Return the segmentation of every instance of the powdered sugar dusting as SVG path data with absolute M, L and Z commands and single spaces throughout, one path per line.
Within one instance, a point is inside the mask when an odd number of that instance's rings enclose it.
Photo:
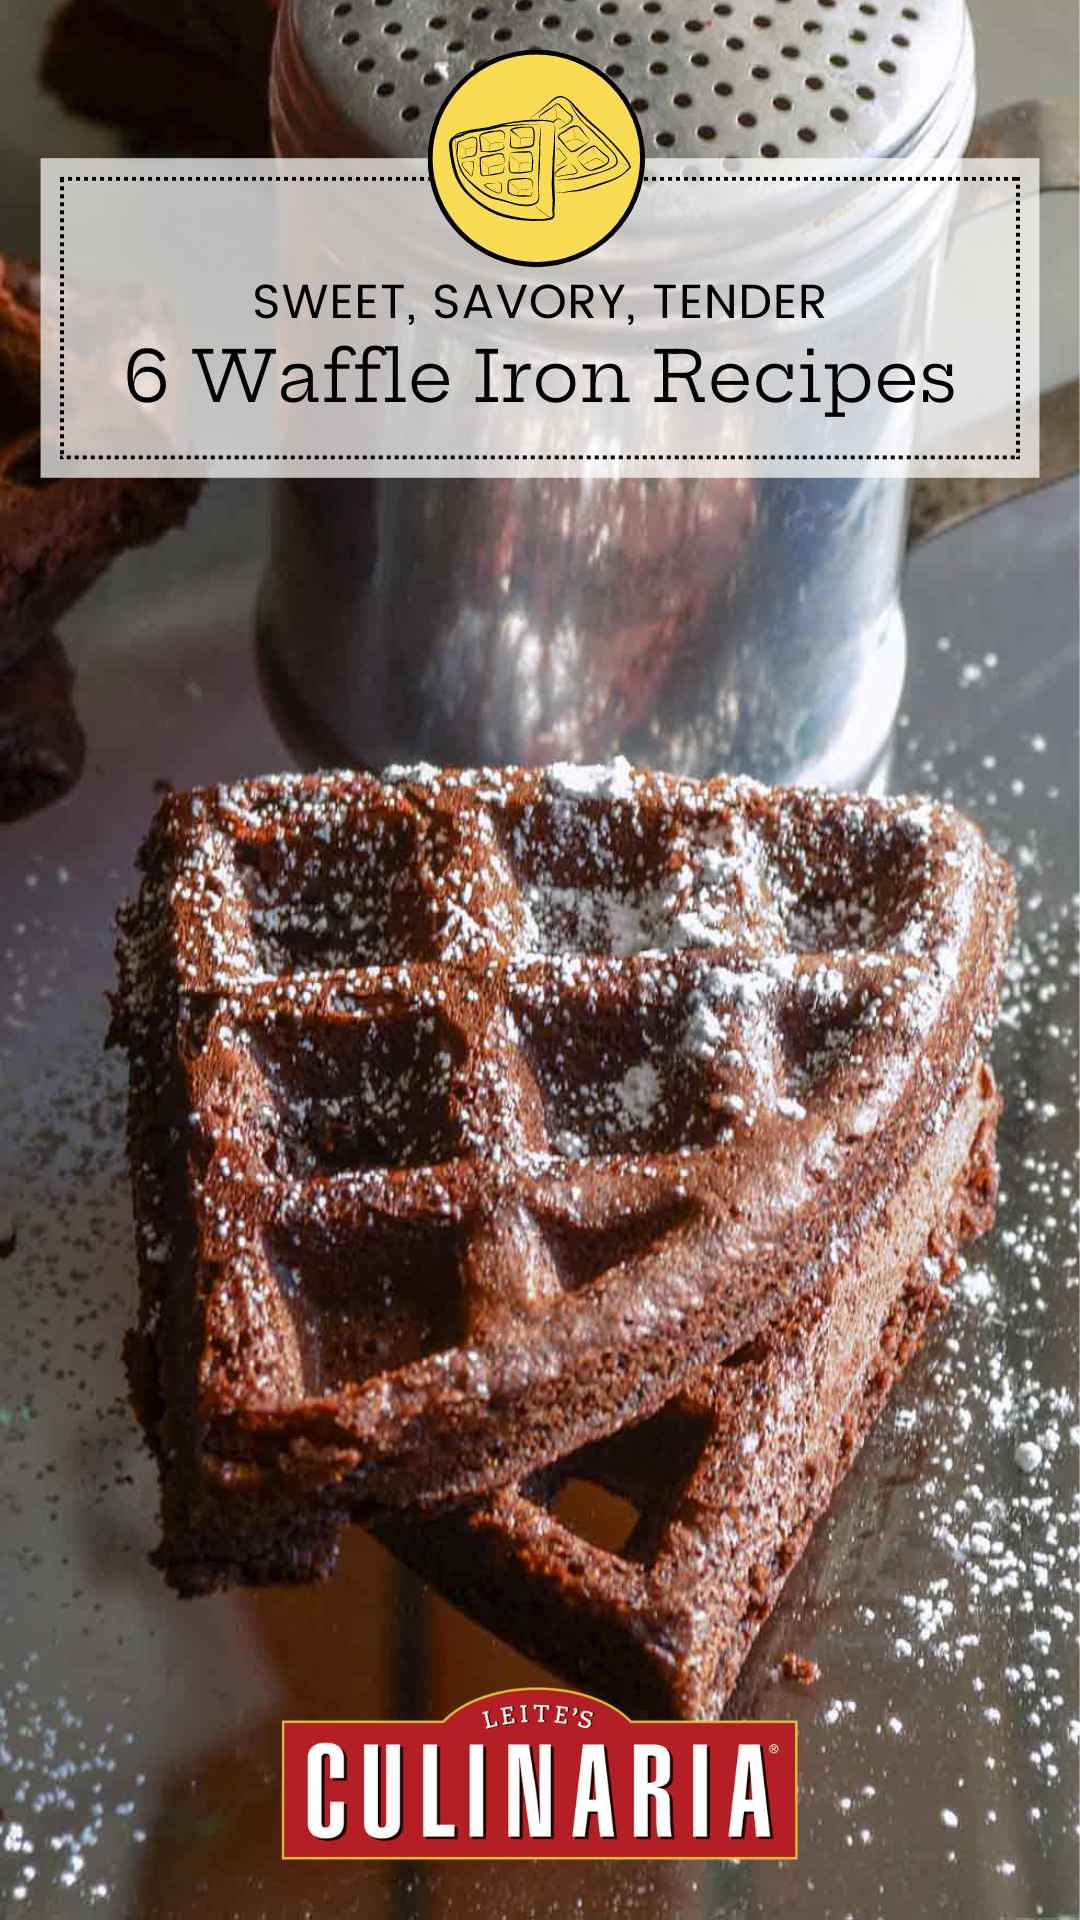
M 620 756 L 608 764 L 582 765 L 565 762 L 553 764 L 546 769 L 544 777 L 549 788 L 556 793 L 582 798 L 604 799 L 618 801 L 632 799 L 634 792 L 632 769 L 626 759 Z
M 811 1822 L 821 1850 L 808 1862 L 796 1906 L 840 1920 L 851 1914 L 936 1910 L 956 1920 L 984 1911 L 1007 1920 L 1071 1914 L 1075 1909 L 1077 1500 L 1076 1321 L 1076 871 L 1075 748 L 1062 721 L 1053 752 L 1028 715 L 1075 712 L 1075 694 L 1064 684 L 1021 699 L 1032 642 L 1018 631 L 1008 670 L 1012 696 L 1004 713 L 984 659 L 969 661 L 958 700 L 948 695 L 956 667 L 918 653 L 921 726 L 901 725 L 900 775 L 978 813 L 1019 875 L 1021 913 L 994 1056 L 1006 1103 L 1001 1135 L 1002 1186 L 998 1226 L 955 1285 L 953 1310 L 896 1396 L 817 1552 L 794 1580 L 796 1618 L 811 1625 L 798 1644 L 817 1659 L 838 1703 L 823 1769 L 804 1769 L 800 1832 Z M 831 1708 L 814 1712 L 791 1692 L 756 1689 L 745 1704 L 750 1712 L 791 1711 L 830 1722 Z M 951 939 L 928 948 L 938 977 L 947 982 L 957 951 Z M 922 962 L 928 946 L 912 931 L 896 942 Z M 791 1643 L 789 1623 L 765 1638 L 778 1649 Z

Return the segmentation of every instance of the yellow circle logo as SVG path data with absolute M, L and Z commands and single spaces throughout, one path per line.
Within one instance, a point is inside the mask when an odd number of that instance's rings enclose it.
M 497 58 L 465 78 L 446 99 L 432 129 L 428 163 L 435 195 L 444 214 L 464 239 L 491 256 L 518 263 L 554 264 L 575 258 L 599 246 L 623 222 L 639 192 L 644 164 L 643 143 L 636 118 L 622 94 L 601 72 L 575 57 L 532 51 Z

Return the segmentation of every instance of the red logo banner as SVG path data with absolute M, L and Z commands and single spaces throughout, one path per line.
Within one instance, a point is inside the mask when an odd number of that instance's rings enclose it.
M 282 1851 L 284 1859 L 513 1859 L 560 1858 L 793 1859 L 797 1853 L 797 1730 L 794 1721 L 632 1721 L 599 1699 L 560 1688 L 506 1690 L 469 1702 L 442 1721 L 286 1721 L 282 1731 Z

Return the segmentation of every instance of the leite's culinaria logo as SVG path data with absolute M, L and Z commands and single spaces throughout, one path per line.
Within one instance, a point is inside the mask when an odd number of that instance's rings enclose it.
M 568 1690 L 555 1688 L 504 1691 L 468 1703 L 442 1721 L 285 1721 L 282 1736 L 282 1858 L 371 1859 L 699 1858 L 793 1859 L 797 1854 L 797 1733 L 794 1721 L 634 1722 L 603 1701 Z
M 579 257 L 597 247 L 621 225 L 638 194 L 643 170 L 643 143 L 633 111 L 615 85 L 596 69 L 573 57 L 534 52 L 505 56 L 468 75 L 446 99 L 433 126 L 429 150 L 430 175 L 435 195 L 445 216 L 465 239 L 489 255 L 512 262 L 552 264 Z

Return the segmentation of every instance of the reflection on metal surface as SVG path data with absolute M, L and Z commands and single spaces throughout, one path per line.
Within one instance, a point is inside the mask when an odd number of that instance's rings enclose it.
M 937 1914 L 948 1920 L 1069 1912 L 1075 1891 L 1068 1718 L 1076 1690 L 1067 1590 L 1075 1373 L 1068 1211 L 1076 1136 L 1070 899 L 1076 888 L 1075 485 L 1007 504 L 913 554 L 908 599 L 912 641 L 909 710 L 897 735 L 895 787 L 949 793 L 979 816 L 1019 867 L 1021 942 L 996 1055 L 1006 1097 L 1001 1225 L 876 1430 L 754 1652 L 740 1686 L 742 1708 L 800 1720 L 800 1862 L 790 1867 L 426 1867 L 413 1872 L 279 1863 L 278 1725 L 282 1714 L 441 1713 L 467 1695 L 527 1679 L 527 1664 L 424 1592 L 359 1533 L 348 1541 L 340 1577 L 321 1590 L 175 1601 L 145 1558 L 155 1539 L 154 1476 L 126 1408 L 118 1351 L 135 1292 L 122 1135 L 122 1064 L 100 1051 L 112 968 L 110 920 L 162 778 L 185 784 L 264 772 L 282 761 L 252 673 L 248 633 L 263 494 L 236 482 L 208 491 L 185 540 L 127 558 L 66 623 L 90 753 L 79 792 L 0 837 L 6 919 L 1 1074 L 6 1095 L 0 1212 L 16 1230 L 16 1251 L 1 1263 L 5 1308 L 0 1337 L 0 1738 L 5 1752 L 0 1887 L 22 1891 L 10 1910 L 40 1920 L 107 1911 L 111 1920 L 285 1920 L 301 1914 L 381 1920 L 580 1920 L 833 1920 Z M 815 1659 L 821 1677 L 807 1689 L 775 1677 L 788 1648 Z M 1041 1450 L 1030 1475 L 1015 1460 L 1021 1441 Z
M 306 764 L 428 760 L 463 765 L 611 757 L 703 775 L 725 768 L 834 786 L 864 783 L 884 751 L 904 681 L 904 632 L 897 596 L 906 489 L 877 479 L 655 481 L 653 480 L 282 481 L 275 486 L 271 564 L 261 600 L 262 658 L 279 722 Z
M 844 786 L 866 783 L 879 765 L 901 695 L 905 656 L 903 614 L 897 600 L 908 490 L 899 479 L 282 481 L 275 502 L 272 560 L 262 594 L 261 637 L 265 678 L 281 728 L 306 764 L 629 758 L 700 776 L 724 768 L 768 779 Z M 724 152 L 786 153 L 791 104 L 757 56 L 777 39 L 784 59 L 797 58 L 799 33 L 839 35 L 845 51 L 829 54 L 825 39 L 807 84 L 827 88 L 834 67 L 852 100 L 850 62 L 873 61 L 861 106 L 834 108 L 820 130 L 829 152 L 959 154 L 971 121 L 971 50 L 964 8 L 954 0 L 907 11 L 903 34 L 883 10 L 863 7 L 853 30 L 842 8 L 802 23 L 727 7 Z M 423 150 L 432 100 L 407 105 L 396 81 L 376 84 L 387 56 L 383 32 L 369 34 L 314 0 L 297 0 L 283 11 L 274 100 L 278 149 L 286 155 Z M 969 151 L 976 157 L 1039 154 L 1045 191 L 1076 184 L 1075 118 L 1065 104 L 1032 102 L 986 117 Z M 650 109 L 649 126 L 665 154 L 708 151 L 719 129 L 686 116 L 670 133 L 660 126 L 674 72 L 685 69 L 688 105 L 702 59 L 694 20 L 666 47 L 659 89 L 651 81 L 655 63 L 621 47 L 619 71 Z M 916 489 L 919 533 L 1028 484 L 983 479 L 920 483 Z M 402 0 L 408 33 L 451 34 L 454 56 L 482 51 L 490 32 L 485 9 L 452 26 Z M 1075 466 L 1066 414 L 1056 432 L 1058 455 L 1050 451 L 1047 478 Z M 1044 406 L 1044 433 L 1054 447 L 1054 400 Z M 895 324 L 884 300 L 872 310 L 883 329 Z M 553 14 L 542 23 L 557 33 L 567 22 Z M 446 84 L 445 63 L 425 79 Z

